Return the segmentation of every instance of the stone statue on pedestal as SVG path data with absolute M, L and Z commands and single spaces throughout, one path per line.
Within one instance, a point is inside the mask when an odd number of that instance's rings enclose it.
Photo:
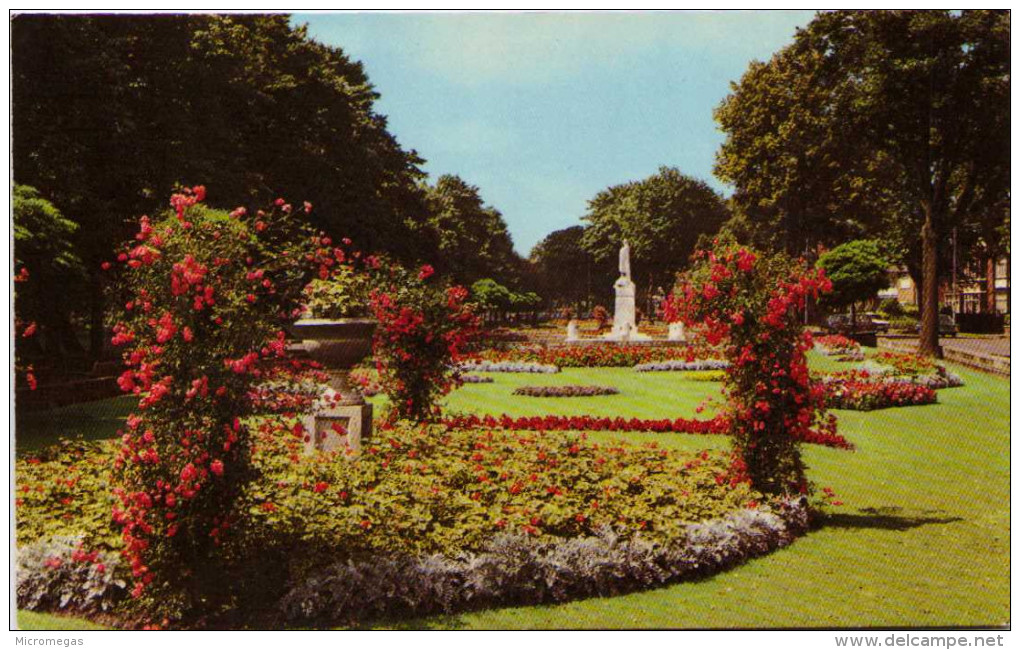
M 622 341 L 651 340 L 648 336 L 639 333 L 636 324 L 636 287 L 630 276 L 631 272 L 630 259 L 630 245 L 625 239 L 619 253 L 619 266 L 620 276 L 614 284 L 614 288 L 616 296 L 613 326 L 612 331 L 604 337 L 609 340 Z

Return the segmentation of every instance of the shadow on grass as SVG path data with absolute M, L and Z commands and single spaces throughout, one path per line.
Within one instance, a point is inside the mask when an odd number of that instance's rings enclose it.
M 843 513 L 827 513 L 818 518 L 817 528 L 868 529 L 898 531 L 904 531 L 928 525 L 953 523 L 963 521 L 963 518 L 956 516 L 916 516 L 901 514 L 903 509 L 896 507 L 886 508 L 863 508 L 859 514 Z
M 123 427 L 128 414 L 134 410 L 138 399 L 128 395 L 109 399 L 77 404 L 41 411 L 22 412 L 16 409 L 15 428 L 15 447 L 18 455 L 39 450 L 56 443 L 62 438 L 91 441 L 112 438 L 117 435 L 117 430 Z

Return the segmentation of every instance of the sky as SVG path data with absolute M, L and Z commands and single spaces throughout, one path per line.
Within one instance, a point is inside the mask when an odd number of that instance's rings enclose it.
M 724 139 L 711 114 L 753 60 L 765 60 L 792 40 L 796 28 L 808 24 L 813 11 L 716 12 L 411 14 L 391 13 L 295 14 L 294 23 L 308 23 L 310 37 L 342 49 L 352 58 L 362 62 L 380 97 L 375 110 L 388 118 L 389 129 L 405 149 L 415 149 L 425 160 L 431 183 L 442 174 L 456 174 L 479 189 L 483 200 L 503 213 L 518 252 L 526 256 L 537 242 L 554 230 L 580 224 L 589 200 L 606 187 L 648 177 L 665 164 L 704 180 L 727 196 L 730 190 L 712 176 L 713 157 Z

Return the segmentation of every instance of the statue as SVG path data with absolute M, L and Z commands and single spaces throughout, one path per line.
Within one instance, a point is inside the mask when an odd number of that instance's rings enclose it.
M 625 239 L 619 253 L 619 270 L 622 277 L 629 278 L 631 274 L 630 263 L 630 246 L 626 239 Z

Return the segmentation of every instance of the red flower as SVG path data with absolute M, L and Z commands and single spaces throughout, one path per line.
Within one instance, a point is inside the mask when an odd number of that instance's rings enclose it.
M 222 476 L 224 471 L 224 466 L 222 461 L 218 460 L 213 460 L 210 464 L 210 471 L 214 474 L 218 476 Z

